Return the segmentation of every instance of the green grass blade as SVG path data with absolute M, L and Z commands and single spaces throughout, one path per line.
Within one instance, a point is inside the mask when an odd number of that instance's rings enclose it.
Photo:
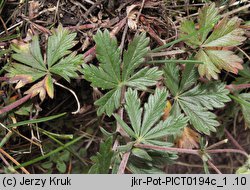
M 19 166 L 15 166 L 14 169 L 18 169 L 22 167 L 25 167 L 38 162 L 47 158 L 54 154 L 63 150 L 72 145 L 80 140 L 84 137 L 86 136 L 84 135 L 81 136 L 67 143 L 62 146 L 59 147 L 52 151 L 47 154 L 44 155 L 31 160 L 21 164 Z
M 50 137 L 52 136 L 54 138 L 66 140 L 69 139 L 73 139 L 73 135 L 71 134 L 61 134 L 53 133 L 43 129 L 39 128 L 37 129 L 42 132 L 44 134 Z
M 63 116 L 67 113 L 62 113 L 60 114 L 51 116 L 38 119 L 31 120 L 25 121 L 20 122 L 8 125 L 7 128 L 10 129 L 14 127 L 25 125 L 36 123 L 39 123 L 44 122 L 58 118 Z
M 67 150 L 74 156 L 82 163 L 84 164 L 82 165 L 87 165 L 86 162 L 82 157 L 69 147 L 64 148 Z M 43 133 L 49 137 L 49 138 L 53 140 L 57 143 L 62 146 L 64 146 L 64 144 L 53 136 L 49 134 L 51 133 L 49 132 L 46 131 L 46 132 Z M 73 135 L 72 136 L 73 138 Z

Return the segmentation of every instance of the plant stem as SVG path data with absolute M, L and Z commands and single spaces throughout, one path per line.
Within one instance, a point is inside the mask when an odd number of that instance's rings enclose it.
M 200 150 L 187 149 L 179 148 L 169 147 L 165 147 L 153 145 L 139 144 L 135 144 L 134 146 L 139 148 L 154 149 L 154 150 L 167 151 L 175 152 L 184 153 L 190 154 L 199 155 Z
M 6 113 L 10 111 L 19 106 L 27 101 L 31 98 L 31 94 L 29 94 L 20 99 L 0 109 L 0 115 L 4 113 Z
M 136 144 L 133 146 L 140 148 L 152 149 L 156 150 L 167 151 L 172 151 L 182 153 L 186 153 L 191 154 L 200 155 L 200 150 L 194 149 L 186 149 L 180 148 L 168 147 L 164 147 L 153 145 L 140 144 Z M 210 153 L 238 153 L 243 155 L 247 157 L 247 159 L 249 155 L 244 151 L 236 149 L 215 149 L 213 150 L 205 150 L 205 152 Z
M 244 151 L 236 149 L 215 149 L 213 150 L 206 150 L 207 153 L 238 153 L 243 155 L 248 158 L 249 155 Z
M 218 174 L 222 174 L 222 173 L 209 159 L 207 162 L 211 168 L 212 167 Z
M 123 155 L 122 160 L 119 167 L 117 174 L 124 174 L 125 169 L 130 155 L 130 152 L 127 152 Z

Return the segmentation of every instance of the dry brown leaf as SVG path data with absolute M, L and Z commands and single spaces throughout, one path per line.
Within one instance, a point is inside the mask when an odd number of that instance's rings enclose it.
M 136 22 L 138 11 L 134 9 L 139 6 L 137 5 L 130 5 L 132 6 L 128 6 L 126 10 L 127 16 L 128 27 L 133 30 L 136 30 L 137 28 L 137 20 Z
M 31 98 L 32 98 L 39 94 L 39 96 L 42 102 L 45 98 L 46 96 L 45 81 L 45 77 L 43 80 L 39 82 L 34 85 L 28 90 L 24 93 L 27 94 L 31 94 Z
M 180 148 L 188 148 L 186 149 L 198 148 L 198 144 L 200 136 L 199 133 L 196 132 L 188 127 L 185 127 L 180 137 L 178 138 L 177 138 L 176 142 L 176 146 Z

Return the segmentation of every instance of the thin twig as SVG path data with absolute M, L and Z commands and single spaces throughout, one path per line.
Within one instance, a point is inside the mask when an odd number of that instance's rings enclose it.
M 219 146 L 228 142 L 228 139 L 224 139 L 224 140 L 218 142 L 206 148 L 207 150 L 212 149 Z
M 136 19 L 136 26 L 138 24 L 139 18 L 141 14 L 143 8 L 145 4 L 145 0 L 143 0 L 139 11 Z

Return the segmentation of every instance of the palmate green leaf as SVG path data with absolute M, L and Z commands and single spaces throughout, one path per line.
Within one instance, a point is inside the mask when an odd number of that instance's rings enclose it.
M 244 30 L 240 28 L 239 29 L 240 23 L 240 22 L 239 18 L 235 17 L 234 17 L 230 19 L 228 17 L 224 17 L 219 23 L 213 31 L 212 33 L 204 43 L 202 46 L 203 47 L 227 47 L 240 45 L 240 44 L 247 38 L 243 36 L 244 34 Z
M 215 126 L 216 127 L 219 126 L 219 122 L 216 119 L 216 115 L 204 108 L 203 107 L 195 106 L 191 103 L 180 100 L 178 103 L 184 112 L 189 118 L 190 122 L 195 128 L 198 131 L 209 135 L 211 130 L 212 131 L 215 132 L 216 130 Z
M 108 75 L 101 67 L 97 67 L 93 65 L 89 64 L 90 65 L 84 64 L 83 67 L 84 76 L 86 80 L 91 81 L 91 84 L 94 88 L 95 87 L 101 88 L 106 90 L 107 89 L 112 89 L 116 87 L 117 87 L 118 84 L 116 80 L 115 82 L 112 77 L 113 76 Z
M 78 71 L 78 66 L 83 62 L 82 60 L 82 56 L 80 53 L 78 56 L 76 52 L 71 53 L 71 54 L 64 58 L 60 59 L 60 61 L 52 66 L 49 70 L 50 72 L 60 76 L 64 78 L 66 81 L 70 82 L 70 78 L 77 78 L 78 76 L 77 69 Z
M 146 141 L 163 137 L 167 135 L 174 135 L 180 132 L 186 125 L 188 121 L 188 119 L 186 116 L 185 118 L 183 114 L 178 115 L 180 116 L 174 117 L 175 116 L 170 116 L 164 121 L 159 122 L 156 126 L 149 131 L 144 137 L 145 141 Z
M 47 57 L 47 64 L 49 68 L 66 55 L 67 55 L 72 52 L 69 50 L 76 45 L 75 44 L 74 40 L 76 36 L 76 33 L 70 33 L 70 31 L 65 29 L 63 29 L 62 25 L 58 25 L 60 26 L 55 30 L 53 31 L 53 35 L 48 38 Z
M 202 44 L 207 37 L 209 33 L 215 24 L 219 21 L 220 17 L 220 15 L 218 15 L 219 11 L 218 8 L 215 7 L 215 3 L 210 4 L 212 5 L 206 5 L 201 9 L 199 9 L 198 14 L 198 19 L 199 27 L 202 28 L 206 28 L 206 30 L 204 30 L 201 34 L 200 41 Z
M 121 89 L 119 86 L 117 89 L 113 89 L 107 93 L 105 95 L 95 102 L 95 105 L 99 106 L 99 109 L 97 111 L 97 115 L 100 115 L 105 112 L 108 116 L 111 116 L 114 110 L 120 106 L 121 90 Z
M 194 105 L 194 106 L 203 107 L 209 110 L 211 110 L 214 108 L 220 108 L 225 106 L 224 102 L 229 102 L 230 98 L 228 96 L 229 92 L 230 91 L 225 88 L 225 84 L 224 84 L 220 82 L 214 82 L 210 83 L 201 85 L 199 84 L 197 85 L 193 88 L 181 94 L 180 94 L 178 99 L 184 101 L 184 102 L 188 102 Z
M 221 108 L 225 106 L 225 103 L 230 101 L 230 98 L 228 97 L 229 91 L 225 88 L 225 84 L 218 82 L 211 82 L 207 84 L 196 84 L 196 87 L 191 88 L 197 81 L 198 77 L 197 76 L 197 72 L 194 66 L 190 65 L 186 65 L 186 66 L 183 72 L 181 81 L 177 92 L 174 98 L 174 104 L 170 113 L 175 117 L 181 114 L 181 110 L 187 115 L 191 124 L 200 132 L 207 134 L 211 131 L 215 131 L 215 127 L 216 127 L 220 124 L 216 119 L 216 115 L 209 111 L 215 108 Z M 165 65 L 164 71 L 166 71 L 165 76 L 174 69 Z M 179 71 L 179 66 L 176 64 L 176 70 Z M 168 80 L 167 76 L 164 81 Z
M 168 94 L 165 89 L 156 89 L 155 94 L 148 97 L 148 102 L 144 104 L 144 109 L 140 108 L 140 101 L 136 90 L 128 89 L 125 96 L 126 100 L 125 108 L 131 123 L 131 128 L 116 114 L 114 115 L 116 119 L 121 126 L 128 135 L 133 138 L 139 142 L 146 144 L 155 144 L 160 145 L 158 144 L 165 145 L 171 145 L 171 143 L 162 141 L 161 138 L 168 135 L 172 135 L 176 134 L 180 132 L 182 128 L 186 126 L 188 120 L 182 113 L 176 117 L 169 116 L 165 121 L 161 120 L 164 110 L 166 101 Z
M 193 64 L 187 64 L 185 67 L 185 68 L 182 74 L 182 79 L 180 83 L 179 89 L 179 93 L 181 93 L 185 91 L 191 87 L 196 82 L 198 78 L 198 73 L 196 69 L 194 69 L 195 65 Z
M 124 52 L 123 61 L 122 80 L 124 81 L 128 79 L 131 74 L 133 74 L 135 69 L 144 61 L 144 57 L 145 57 L 149 49 L 148 45 L 149 43 L 149 38 L 146 38 L 146 34 L 144 33 L 135 36 L 133 40 L 128 47 L 128 50 Z
M 216 8 L 214 3 L 205 6 L 199 10 L 198 21 L 199 26 L 202 31 L 200 36 L 196 36 L 196 39 L 188 39 L 185 41 L 188 46 L 195 48 L 199 48 L 199 50 L 195 57 L 198 60 L 202 61 L 203 64 L 198 65 L 198 69 L 200 76 L 204 76 L 209 79 L 213 78 L 218 80 L 218 75 L 222 69 L 237 74 L 238 70 L 242 70 L 242 59 L 227 49 L 240 45 L 246 38 L 242 35 L 244 35 L 244 30 L 240 26 L 240 19 L 236 17 L 231 18 L 225 17 L 220 21 L 219 20 L 218 9 Z M 183 21 L 181 28 L 181 35 L 188 33 L 190 31 L 195 31 L 195 24 L 191 21 Z M 218 22 L 218 23 L 213 29 L 213 26 Z M 214 50 L 220 48 L 222 50 Z M 211 31 L 211 33 L 208 37 L 208 35 Z M 212 27 L 208 27 L 211 25 Z
M 181 24 L 180 29 L 181 33 L 180 35 L 181 37 L 185 37 L 186 35 L 190 35 L 196 32 L 195 23 L 191 20 L 184 20 Z M 190 46 L 195 48 L 199 46 L 200 44 L 201 46 L 201 42 L 197 36 L 198 35 L 194 35 L 189 38 L 185 40 L 185 43 Z
M 15 45 L 12 46 L 12 49 L 16 50 L 17 53 L 12 54 L 12 58 L 19 62 L 31 67 L 37 69 L 41 71 L 46 71 L 46 67 L 43 61 L 40 47 L 39 43 L 39 39 L 37 35 L 32 38 L 32 42 L 29 44 L 28 44 L 26 48 L 20 49 L 14 47 Z
M 62 28 L 62 26 L 59 26 L 58 29 L 54 30 L 52 36 L 49 37 L 46 49 L 47 49 L 47 53 L 43 59 L 41 49 L 39 43 L 39 37 L 35 35 L 30 43 L 18 42 L 12 45 L 12 48 L 15 53 L 12 54 L 12 57 L 16 62 L 9 64 L 5 69 L 7 72 L 6 76 L 10 78 L 10 82 L 17 83 L 16 88 L 20 88 L 26 85 L 26 84 L 36 82 L 30 89 L 24 92 L 32 95 L 33 97 L 39 94 L 40 99 L 43 101 L 47 93 L 51 99 L 54 97 L 54 89 L 55 75 L 62 77 L 69 82 L 71 78 L 75 78 L 78 76 L 77 71 L 79 70 L 78 67 L 82 62 L 82 55 L 76 55 L 76 52 L 72 52 L 70 49 L 75 45 L 74 39 L 76 35 L 71 33 L 66 29 Z M 42 79 L 39 82 L 38 79 Z
M 109 169 L 114 152 L 112 150 L 113 137 L 109 137 L 105 142 L 100 144 L 100 149 L 98 153 L 94 156 L 91 157 L 91 159 L 94 163 L 90 169 L 88 173 L 91 174 L 107 174 L 109 173 Z
M 149 145 L 154 145 L 166 147 L 170 147 L 174 145 L 164 139 L 171 135 L 175 135 L 179 133 L 187 124 L 188 119 L 182 114 L 176 117 L 170 116 L 163 122 L 161 118 L 164 112 L 165 104 L 168 94 L 166 89 L 156 89 L 154 94 L 151 94 L 148 99 L 148 102 L 144 104 L 144 109 L 140 108 L 140 100 L 137 91 L 129 88 L 125 95 L 125 106 L 128 117 L 130 121 L 124 122 L 118 114 L 113 114 L 119 124 L 128 135 L 131 139 L 132 145 L 135 143 L 139 143 Z M 143 149 L 137 148 L 133 148 L 131 156 L 128 163 L 128 167 L 135 167 L 139 166 L 144 169 L 149 166 L 150 170 L 155 170 L 157 165 L 162 161 L 165 160 L 164 165 L 168 161 L 176 158 L 175 153 L 171 152 L 171 154 L 161 151 Z M 131 149 L 131 144 L 128 144 L 122 148 Z M 157 159 L 159 163 L 155 163 Z M 132 172 L 138 172 L 137 170 Z M 126 123 L 130 123 L 130 125 Z
M 166 89 L 161 89 L 161 90 L 157 88 L 154 95 L 149 96 L 148 103 L 147 102 L 144 106 L 144 112 L 142 124 L 140 132 L 140 136 L 144 136 L 151 128 L 161 117 L 163 113 L 168 95 Z
M 29 83 L 31 83 L 41 78 L 47 74 L 35 68 L 29 67 L 28 66 L 16 63 L 12 63 L 14 64 L 10 64 L 8 68 L 7 66 L 5 69 L 7 72 L 6 76 L 10 78 L 10 82 L 15 83 L 13 82 L 17 82 L 16 88 L 20 88 L 25 85 Z
M 126 83 L 125 83 L 127 86 L 135 88 L 139 90 L 146 90 L 148 86 L 152 86 L 156 85 L 157 81 L 158 80 L 159 80 L 163 73 L 162 71 L 158 70 L 158 68 L 156 67 L 150 68 L 146 67 L 140 70 L 128 79 Z
M 130 88 L 129 88 L 125 96 L 126 105 L 125 106 L 126 112 L 127 112 L 132 126 L 135 133 L 138 138 L 140 134 L 141 120 L 142 112 L 142 108 L 140 108 L 140 104 L 141 104 L 139 97 L 138 99 L 138 95 L 137 91 L 134 91 Z
M 133 40 L 128 44 L 128 50 L 124 52 L 123 60 L 120 60 L 120 52 L 115 38 L 111 38 L 108 31 L 106 29 L 103 33 L 99 30 L 94 38 L 96 43 L 96 52 L 97 58 L 100 63 L 98 67 L 91 65 L 83 64 L 83 70 L 84 78 L 91 83 L 92 86 L 106 90 L 110 90 L 105 96 L 100 99 L 96 101 L 95 105 L 99 106 L 97 114 L 99 115 L 105 112 L 109 117 L 120 105 L 120 101 L 121 89 L 127 87 L 131 87 L 135 88 L 139 90 L 147 90 L 147 87 L 155 85 L 160 78 L 163 73 L 156 67 L 151 68 L 147 67 L 141 69 L 139 68 L 143 61 L 148 51 L 148 46 L 149 40 L 144 33 L 135 36 Z
M 166 86 L 167 86 L 171 93 L 172 94 L 175 96 L 177 94 L 179 86 L 179 70 L 177 66 L 176 67 L 176 63 L 166 63 L 164 69 L 163 67 L 164 75 L 164 76 L 166 80 L 164 80 Z
M 196 57 L 197 59 L 202 60 L 204 64 L 203 65 L 199 65 L 198 69 L 200 74 L 200 76 L 205 76 L 209 79 L 214 78 L 214 79 L 218 79 L 218 72 L 219 74 L 222 69 L 224 69 L 235 74 L 237 74 L 239 69 L 243 69 L 242 65 L 241 65 L 243 61 L 241 58 L 234 54 L 234 52 L 225 50 L 201 50 L 197 53 Z
M 109 33 L 107 29 L 103 32 L 102 33 L 99 29 L 98 31 L 94 37 L 94 38 L 96 45 L 96 54 L 97 58 L 100 62 L 100 68 L 102 68 L 109 76 L 113 78 L 114 82 L 115 80 L 117 84 L 118 83 L 121 81 L 120 70 L 121 64 L 120 55 L 120 51 L 117 44 L 117 40 L 115 38 L 111 38 Z

